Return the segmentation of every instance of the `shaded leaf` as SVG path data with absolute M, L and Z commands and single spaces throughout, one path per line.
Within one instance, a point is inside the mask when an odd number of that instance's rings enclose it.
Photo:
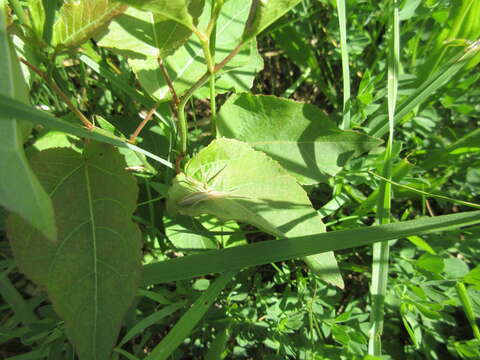
M 357 156 L 379 145 L 382 141 L 353 131 L 342 131 L 319 109 L 314 106 L 272 96 L 254 95 L 245 93 L 231 96 L 227 102 L 221 108 L 217 122 L 217 130 L 219 135 L 240 140 L 248 143 L 256 149 L 264 151 L 277 161 L 303 184 L 313 184 L 326 179 L 326 175 L 335 176 L 352 156 Z
M 243 37 L 246 40 L 252 39 L 264 30 L 270 25 L 285 14 L 302 0 L 252 0 L 252 16 L 249 20 L 249 23 L 246 25 Z
M 187 42 L 172 55 L 164 60 L 165 67 L 178 96 L 183 94 L 199 79 L 206 73 L 207 69 L 201 44 L 196 36 L 192 36 Z M 229 91 L 233 88 L 239 91 L 246 91 L 251 88 L 255 76 L 263 67 L 263 61 L 258 52 L 256 41 L 244 45 L 239 53 L 217 75 L 216 87 L 217 93 Z M 223 7 L 217 22 L 217 26 L 215 46 L 215 59 L 217 63 L 224 59 L 240 43 L 240 35 L 248 16 L 249 3 L 242 0 L 229 0 Z M 145 90 L 159 100 L 167 101 L 171 99 L 171 95 L 163 74 L 159 69 L 157 57 L 148 57 L 144 59 L 129 59 L 129 63 L 136 74 L 141 84 Z M 207 1 L 203 15 L 199 18 L 199 27 L 206 27 L 210 17 L 210 3 Z M 208 97 L 209 91 L 205 86 L 194 94 L 199 97 Z
M 119 0 L 125 3 L 145 11 L 149 11 L 164 16 L 177 22 L 185 26 L 190 29 L 194 28 L 196 20 L 202 13 L 204 4 L 204 0 Z
M 98 43 L 99 46 L 105 47 L 122 54 L 126 55 L 131 58 L 136 58 L 145 59 L 149 57 L 157 58 L 159 56 L 164 58 L 170 55 L 188 39 L 192 33 L 190 29 L 181 24 L 163 16 L 146 11 L 142 11 L 134 8 L 129 8 L 126 12 L 111 22 L 108 28 L 108 32 L 102 36 Z
M 122 156 L 110 144 L 90 143 L 82 154 L 70 149 L 59 148 L 42 151 L 32 157 L 32 167 L 53 200 L 59 234 L 57 243 L 46 242 L 42 236 L 18 217 L 12 215 L 7 221 L 7 230 L 18 266 L 33 281 L 45 288 L 58 314 L 64 319 L 67 333 L 82 360 L 93 359 L 99 360 L 108 359 L 117 337 L 123 317 L 135 294 L 141 271 L 141 245 L 139 228 L 130 219 L 136 206 L 137 188 L 134 177 L 124 171 L 125 163 Z
M 208 236 L 208 230 L 203 227 L 199 222 L 192 218 L 187 216 L 179 216 L 173 221 L 165 221 L 165 233 L 177 250 L 191 252 L 208 249 L 216 249 L 217 247 L 216 243 L 212 238 L 212 236 Z
M 30 168 L 25 156 L 23 148 L 23 125 L 11 116 L 0 115 L 0 205 L 17 214 L 39 230 L 48 240 L 55 240 L 57 235 L 54 218 L 53 206 L 49 197 Z M 27 101 L 27 90 L 23 80 L 18 62 L 11 50 L 6 32 L 3 2 L 0 2 L 0 64 L 0 94 L 10 99 L 15 98 L 23 102 Z
M 178 174 L 169 192 L 167 207 L 169 212 L 192 216 L 207 214 L 213 215 L 223 220 L 235 220 L 251 224 L 277 237 L 290 237 L 318 233 L 326 230 L 320 218 L 313 208 L 305 191 L 279 164 L 262 152 L 253 150 L 249 145 L 232 139 L 217 139 L 201 151 L 186 164 L 185 173 Z M 333 253 L 331 252 L 306 258 L 307 262 L 316 270 L 323 279 L 339 286 L 344 286 Z
M 109 0 L 66 0 L 61 8 L 57 19 L 53 28 L 53 46 L 61 46 L 69 48 L 76 48 L 92 37 L 99 31 L 103 29 L 112 19 L 125 11 L 128 6 L 118 3 L 113 3 Z

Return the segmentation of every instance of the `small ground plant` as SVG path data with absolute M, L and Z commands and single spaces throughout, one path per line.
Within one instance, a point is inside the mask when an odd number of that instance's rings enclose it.
M 450 1 L 239 0 L 0 0 L 0 184 L 1 276 L 0 358 L 11 359 L 149 359 L 479 359 L 480 267 L 480 210 L 480 138 L 479 123 L 480 2 L 473 0 Z

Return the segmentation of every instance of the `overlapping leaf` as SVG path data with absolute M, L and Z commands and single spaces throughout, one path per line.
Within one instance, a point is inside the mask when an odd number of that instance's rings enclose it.
M 57 233 L 55 225 L 53 207 L 50 199 L 31 170 L 23 151 L 22 132 L 22 124 L 11 116 L 5 117 L 1 116 L 0 124 L 0 205 L 16 213 L 39 230 L 50 240 L 55 240 Z M 0 94 L 12 98 L 25 102 L 27 97 L 26 88 L 18 62 L 15 57 L 15 53 L 11 50 L 5 28 L 4 3 L 0 0 L 0 58 L 2 65 L 0 69 Z
M 217 125 L 218 134 L 225 137 L 234 138 L 248 143 L 256 149 L 264 151 L 277 161 L 303 184 L 309 184 L 316 183 L 325 179 L 325 175 L 333 176 L 344 166 L 348 159 L 367 151 L 380 144 L 381 140 L 352 131 L 342 131 L 319 109 L 312 105 L 300 103 L 271 96 L 259 96 L 248 94 L 238 94 L 231 97 L 220 110 Z
M 254 225 L 264 231 L 278 237 L 291 237 L 312 234 L 326 230 L 319 216 L 312 207 L 307 195 L 301 186 L 275 161 L 262 152 L 253 150 L 249 145 L 232 139 L 217 139 L 188 162 L 183 173 L 177 176 L 170 191 L 167 206 L 169 212 L 192 216 L 211 214 L 223 220 L 236 220 Z M 327 281 L 339 286 L 343 286 L 343 282 L 337 268 L 337 264 L 332 252 L 307 257 L 306 261 Z
M 171 99 L 171 94 L 162 72 L 159 68 L 158 56 L 163 57 L 165 67 L 177 94 L 180 96 L 190 88 L 207 70 L 203 54 L 202 46 L 196 36 L 192 36 L 184 45 L 177 50 L 178 46 L 187 39 L 190 32 L 185 26 L 165 19 L 162 15 L 155 15 L 149 12 L 128 9 L 126 14 L 114 20 L 109 27 L 109 31 L 100 40 L 99 45 L 129 55 L 129 63 L 145 90 L 159 100 L 167 101 Z M 263 68 L 263 61 L 257 50 L 256 43 L 252 41 L 244 46 L 238 55 L 225 67 L 216 82 L 217 93 L 224 92 L 233 89 L 240 91 L 246 91 L 252 86 L 254 77 Z M 217 23 L 217 29 L 215 57 L 217 63 L 224 59 L 239 44 L 243 28 L 248 16 L 249 6 L 249 1 L 237 0 L 230 0 L 223 7 Z M 203 14 L 199 20 L 199 27 L 206 27 L 210 14 L 210 3 L 207 2 Z M 209 94 L 204 88 L 197 91 L 196 96 L 205 97 Z
M 127 6 L 120 3 L 114 3 L 109 0 L 66 0 L 61 9 L 57 20 L 54 25 L 53 32 L 53 46 L 61 46 L 69 48 L 74 48 L 79 46 L 93 36 L 107 25 L 115 17 L 119 15 L 126 10 Z
M 137 188 L 134 177 L 124 171 L 125 160 L 110 144 L 90 143 L 82 154 L 71 149 L 59 148 L 42 151 L 31 157 L 32 167 L 53 200 L 59 233 L 57 242 L 48 242 L 34 229 L 16 216 L 11 216 L 7 222 L 7 230 L 18 266 L 31 279 L 46 289 L 56 311 L 64 319 L 68 337 L 72 341 L 81 360 L 107 360 L 116 340 L 123 317 L 135 294 L 141 271 L 141 245 L 139 228 L 130 219 L 136 206 Z
M 285 14 L 302 0 L 252 0 L 252 16 L 246 26 L 243 36 L 245 40 L 248 40 L 255 37 L 270 25 Z
M 196 20 L 202 12 L 204 4 L 204 0 L 119 0 L 121 1 L 142 10 L 149 11 L 173 20 L 191 29 L 195 26 Z
M 160 56 L 164 58 L 172 54 L 180 46 L 184 43 L 192 33 L 190 29 L 181 24 L 163 16 L 147 11 L 142 11 L 135 8 L 129 8 L 126 12 L 111 22 L 108 28 L 108 32 L 102 37 L 98 43 L 101 46 L 109 48 L 117 52 L 125 54 L 130 58 L 137 58 L 144 59 L 148 57 L 156 58 Z

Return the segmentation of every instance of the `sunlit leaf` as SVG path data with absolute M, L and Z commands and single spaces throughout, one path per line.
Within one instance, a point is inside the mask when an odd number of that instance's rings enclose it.
M 321 110 L 314 106 L 271 96 L 254 95 L 245 93 L 232 96 L 222 107 L 217 122 L 217 130 L 219 135 L 240 140 L 248 143 L 256 149 L 264 151 L 277 161 L 303 184 L 310 184 L 325 180 L 326 175 L 333 176 L 338 173 L 350 158 L 366 152 L 380 144 L 381 140 L 367 136 L 357 132 L 340 130 Z
M 122 54 L 126 55 L 130 58 L 136 58 L 145 59 L 149 57 L 155 58 L 160 57 L 164 58 L 170 55 L 188 39 L 192 33 L 189 28 L 162 15 L 155 14 L 148 11 L 142 11 L 135 8 L 129 8 L 126 12 L 111 22 L 106 33 L 101 38 L 98 42 L 99 46 L 105 47 Z
M 292 8 L 302 0 L 252 0 L 252 16 L 247 24 L 243 35 L 244 39 L 251 39 L 263 31 L 271 24 L 288 12 Z
M 204 214 L 211 214 L 223 220 L 235 220 L 254 225 L 264 231 L 280 238 L 312 234 L 322 232 L 325 228 L 319 216 L 312 207 L 307 194 L 294 178 L 277 163 L 262 152 L 253 150 L 249 145 L 232 139 L 217 139 L 200 152 L 187 163 L 184 173 L 178 174 L 170 191 L 167 206 L 170 212 L 193 216 Z M 305 258 L 323 279 L 339 286 L 344 286 L 332 252 Z
M 81 45 L 105 27 L 112 19 L 125 11 L 127 6 L 120 3 L 114 3 L 109 0 L 66 0 L 61 8 L 53 29 L 53 46 L 61 46 L 69 48 L 74 48 Z
M 143 10 L 148 11 L 164 16 L 177 22 L 185 26 L 190 29 L 194 27 L 196 20 L 203 10 L 204 0 L 120 0 L 122 2 Z
M 129 57 L 129 63 L 144 89 L 158 100 L 167 101 L 171 99 L 171 94 L 163 73 L 159 67 L 158 56 L 148 55 L 156 52 L 155 47 L 149 40 L 150 36 L 144 36 L 140 33 L 129 30 L 129 34 L 123 33 L 125 41 L 135 43 L 134 51 L 139 52 L 142 47 L 145 51 L 143 56 L 131 53 Z M 188 41 L 173 54 L 164 59 L 164 65 L 169 77 L 178 96 L 184 94 L 207 70 L 201 43 L 196 36 L 191 36 Z M 234 89 L 238 91 L 246 91 L 251 88 L 255 76 L 263 67 L 263 61 L 257 50 L 257 45 L 254 40 L 243 46 L 239 53 L 217 74 L 216 89 L 218 93 L 224 92 Z M 220 62 L 234 50 L 241 40 L 241 32 L 248 16 L 249 4 L 241 0 L 229 0 L 223 7 L 217 23 L 215 58 L 216 63 Z M 117 32 L 106 34 L 99 45 L 111 48 L 123 49 L 121 33 Z M 203 14 L 199 20 L 199 27 L 208 25 L 210 13 L 209 3 L 207 3 Z M 209 91 L 205 86 L 194 94 L 200 97 L 208 97 Z M 181 39 L 183 31 L 181 26 L 177 26 L 178 33 L 172 33 L 175 39 Z M 171 42 L 168 46 L 160 48 L 159 53 L 166 49 L 171 49 Z M 150 42 L 146 50 L 145 48 L 145 42 Z M 118 28 L 112 25 L 112 31 Z M 146 33 L 151 35 L 151 30 Z
M 130 218 L 135 208 L 138 189 L 133 176 L 125 172 L 125 160 L 111 145 L 92 142 L 88 145 L 82 154 L 71 149 L 59 148 L 46 150 L 38 153 L 31 158 L 32 168 L 53 200 L 58 228 L 58 242 L 48 242 L 34 229 L 17 216 L 11 216 L 7 221 L 7 230 L 18 266 L 30 278 L 45 289 L 57 313 L 64 319 L 68 337 L 74 345 L 81 360 L 107 360 L 116 340 L 125 313 L 135 294 L 141 271 L 141 250 L 140 231 Z

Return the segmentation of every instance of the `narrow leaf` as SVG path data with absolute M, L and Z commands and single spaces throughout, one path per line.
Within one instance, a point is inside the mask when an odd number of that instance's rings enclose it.
M 11 99 L 5 96 L 0 93 L 0 123 L 6 119 L 15 116 L 19 119 L 40 124 L 53 130 L 57 130 L 81 137 L 95 140 L 116 146 L 120 148 L 127 148 L 144 155 L 168 167 L 173 168 L 173 164 L 162 158 L 143 149 L 129 143 L 124 140 L 98 128 L 94 128 L 91 132 L 86 129 L 56 118 L 44 112 L 25 105 L 17 101 Z
M 140 231 L 130 218 L 135 208 L 138 189 L 133 176 L 124 171 L 125 160 L 112 146 L 95 142 L 88 144 L 83 155 L 71 149 L 60 148 L 45 150 L 34 155 L 31 160 L 33 169 L 52 198 L 54 205 L 59 234 L 57 243 L 46 242 L 41 235 L 17 216 L 10 216 L 7 222 L 7 230 L 18 266 L 32 280 L 46 289 L 55 309 L 64 320 L 68 336 L 82 360 L 107 360 L 116 340 L 123 317 L 135 295 L 141 271 L 141 244 Z
M 301 186 L 275 161 L 262 152 L 253 150 L 249 145 L 232 139 L 217 139 L 188 162 L 185 168 L 185 174 L 181 173 L 177 176 L 169 193 L 167 208 L 172 214 L 178 213 L 191 216 L 206 214 L 213 215 L 223 220 L 236 220 L 254 225 L 264 231 L 278 237 L 290 237 L 318 233 L 326 230 L 321 219 L 312 207 L 309 198 Z M 332 252 L 307 258 L 307 262 L 323 279 L 341 287 L 343 283 Z
M 256 149 L 265 152 L 277 161 L 303 184 L 311 184 L 326 180 L 326 175 L 333 176 L 340 171 L 347 161 L 353 156 L 357 156 L 379 145 L 381 140 L 367 136 L 357 132 L 340 130 L 321 110 L 314 106 L 271 96 L 255 95 L 244 93 L 231 96 L 227 102 L 222 106 L 217 122 L 217 130 L 219 135 L 240 140 L 248 143 Z
M 197 324 L 202 318 L 212 305 L 215 300 L 221 292 L 232 279 L 235 276 L 236 272 L 228 272 L 221 275 L 208 289 L 204 294 L 198 298 L 190 308 L 175 325 L 172 329 L 150 353 L 146 359 L 149 360 L 167 360 L 172 353 L 185 339 L 192 331 Z
M 105 27 L 112 19 L 125 11 L 128 6 L 118 3 L 113 3 L 109 0 L 66 0 L 60 10 L 58 18 L 55 23 L 53 29 L 53 46 L 62 46 L 68 48 L 75 48 L 81 45 Z
M 480 223 L 480 210 L 433 217 L 375 226 L 303 236 L 287 239 L 265 241 L 238 247 L 209 251 L 201 254 L 197 254 L 151 264 L 144 266 L 144 277 L 142 283 L 148 285 L 181 280 L 203 275 L 241 269 L 247 267 L 257 266 L 296 258 L 322 252 L 348 249 L 394 239 L 399 239 L 413 235 L 421 235 Z
M 31 170 L 24 154 L 22 138 L 22 126 L 14 113 L 6 115 L 0 113 L 0 205 L 17 214 L 39 230 L 48 240 L 56 240 L 57 232 L 55 225 L 53 207 L 50 199 Z M 23 86 L 20 68 L 17 60 L 11 50 L 6 32 L 6 28 L 4 8 L 4 2 L 0 0 L 0 64 L 0 95 L 10 102 L 15 98 L 25 102 L 27 97 L 26 90 Z

